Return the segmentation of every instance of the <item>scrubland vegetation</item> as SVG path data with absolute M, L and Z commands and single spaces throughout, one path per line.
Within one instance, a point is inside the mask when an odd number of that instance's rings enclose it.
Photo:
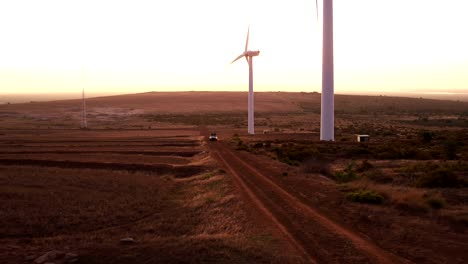
M 305 127 L 305 123 L 291 126 L 296 127 L 295 136 L 273 138 L 265 140 L 268 136 L 259 136 L 255 139 L 233 136 L 230 141 L 237 149 L 267 156 L 296 168 L 303 173 L 324 175 L 339 184 L 346 201 L 366 204 L 394 209 L 403 213 L 431 218 L 437 212 L 439 222 L 459 232 L 468 228 L 468 192 L 468 136 L 467 121 L 468 106 L 461 102 L 446 103 L 439 101 L 431 101 L 420 99 L 406 99 L 400 100 L 382 97 L 362 97 L 358 103 L 341 96 L 336 96 L 336 139 L 334 143 L 317 141 L 316 136 L 304 137 L 297 128 Z M 319 113 L 319 104 L 301 103 L 300 106 L 307 112 Z M 371 142 L 363 143 L 356 142 L 356 134 L 370 134 Z M 291 172 L 285 172 L 282 177 L 291 177 Z M 310 129 L 313 133 L 318 130 Z M 272 130 L 272 134 L 279 133 Z
M 420 132 L 414 135 L 415 140 L 406 140 L 397 144 L 391 140 L 379 139 L 375 143 L 339 142 L 334 143 L 318 142 L 293 142 L 269 141 L 261 142 L 257 141 L 246 143 L 236 136 L 232 137 L 232 142 L 236 145 L 237 149 L 265 155 L 294 167 L 299 167 L 306 173 L 315 173 L 327 176 L 340 184 L 346 184 L 346 198 L 354 202 L 376 204 L 383 204 L 407 210 L 429 212 L 429 209 L 438 209 L 445 208 L 448 212 L 455 207 L 462 217 L 468 213 L 468 206 L 463 202 L 448 203 L 446 197 L 454 193 L 463 196 L 462 200 L 468 200 L 468 194 L 458 190 L 465 190 L 468 186 L 468 163 L 465 159 L 468 155 L 468 149 L 465 145 L 464 131 L 445 132 L 446 136 L 442 139 L 436 136 L 438 132 L 431 132 L 431 141 L 426 140 L 426 132 Z M 446 137 L 452 138 L 453 141 L 447 141 Z M 460 211 L 460 206 L 466 208 Z
M 463 263 L 452 250 L 464 246 L 468 226 L 468 103 L 380 96 L 336 96 L 335 142 L 319 142 L 320 95 L 315 93 L 268 93 L 256 95 L 256 136 L 246 135 L 247 115 L 245 111 L 246 95 L 234 93 L 234 99 L 213 94 L 184 93 L 176 104 L 168 104 L 170 94 L 149 93 L 141 96 L 97 98 L 89 101 L 89 130 L 79 130 L 79 101 L 1 105 L 0 110 L 0 200 L 3 206 L 0 215 L 0 241 L 6 250 L 0 251 L 0 263 L 19 263 L 29 254 L 38 255 L 47 250 L 68 248 L 77 252 L 82 263 L 219 262 L 237 263 L 256 262 L 262 263 L 295 261 L 275 234 L 252 220 L 256 213 L 245 210 L 245 197 L 241 197 L 231 175 L 214 164 L 198 127 L 217 132 L 221 140 L 239 153 L 263 160 L 265 169 L 273 179 L 299 199 L 326 213 L 330 218 L 362 233 L 374 240 L 379 246 L 418 263 Z M 356 143 L 356 134 L 370 134 L 370 143 Z M 133 237 L 136 243 L 125 247 L 118 242 L 125 237 Z M 153 102 L 160 97 L 167 98 L 157 104 Z

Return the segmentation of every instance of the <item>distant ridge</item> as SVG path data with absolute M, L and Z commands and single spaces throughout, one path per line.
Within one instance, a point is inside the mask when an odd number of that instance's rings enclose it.
M 247 92 L 194 92 L 150 92 L 134 94 L 118 95 L 89 98 L 87 102 L 90 111 L 109 108 L 130 111 L 138 110 L 142 112 L 163 114 L 178 113 L 186 114 L 236 111 L 245 112 L 247 101 Z M 339 113 L 392 112 L 426 112 L 437 111 L 459 113 L 468 113 L 468 102 L 416 98 L 388 96 L 352 95 L 336 94 L 335 99 L 335 111 Z M 256 103 L 256 112 L 273 112 L 278 113 L 299 112 L 320 113 L 320 94 L 316 92 L 309 93 L 301 92 L 258 92 L 255 97 Z M 21 112 L 39 112 L 76 111 L 80 106 L 81 100 L 77 99 L 4 105 L 0 105 L 0 111 L 6 112 L 10 111 Z

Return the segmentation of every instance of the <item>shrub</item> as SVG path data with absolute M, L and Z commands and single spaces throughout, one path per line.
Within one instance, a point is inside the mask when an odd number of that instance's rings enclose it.
M 318 173 L 326 176 L 330 176 L 333 175 L 330 168 L 329 162 L 324 160 L 314 159 L 313 158 L 306 160 L 303 164 L 303 168 L 304 172 L 309 173 Z
M 344 172 L 339 172 L 335 173 L 335 178 L 338 182 L 343 183 L 349 182 L 353 180 L 357 179 L 357 174 L 353 173 L 355 172 L 350 172 L 342 171 Z
M 299 166 L 299 162 L 294 160 L 290 160 L 289 158 L 284 158 L 280 160 L 282 162 L 287 164 L 291 166 Z
M 420 160 L 427 160 L 436 159 L 439 154 L 438 152 L 433 152 L 425 150 L 421 150 L 416 154 L 415 159 Z
M 452 228 L 453 228 L 456 230 L 460 230 L 461 232 L 465 232 L 466 228 L 468 228 L 468 216 L 464 215 L 466 216 L 460 215 L 462 216 L 449 216 L 447 217 Z
M 313 146 L 308 145 L 292 144 L 283 144 L 282 146 L 273 148 L 273 151 L 276 152 L 278 159 L 283 162 L 289 164 L 299 165 L 299 162 L 301 162 L 312 156 L 317 156 L 319 153 L 317 149 Z
M 369 149 L 367 145 L 361 144 L 354 146 L 348 150 L 347 156 L 350 157 L 361 156 L 365 155 L 372 154 L 372 153 Z
M 430 131 L 421 131 L 420 130 L 419 135 L 421 139 L 424 143 L 430 143 L 432 140 L 434 136 L 434 133 Z M 427 120 L 428 119 L 424 120 L 427 121 Z
M 426 201 L 424 197 L 425 193 L 422 191 L 417 189 L 405 188 L 404 190 L 396 191 L 391 194 L 391 198 L 396 207 L 397 208 L 408 213 L 415 214 L 425 214 L 429 212 L 430 208 Z
M 369 190 L 357 190 L 347 194 L 346 197 L 349 200 L 354 202 L 372 204 L 382 204 L 384 201 L 384 197 L 381 195 L 373 191 Z
M 375 182 L 380 183 L 391 183 L 393 180 L 393 178 L 384 174 L 379 170 L 373 169 L 368 171 L 367 171 L 362 175 L 365 177 Z
M 253 147 L 254 148 L 262 148 L 263 147 L 263 143 L 262 142 L 258 142 L 254 144 Z
M 373 168 L 375 167 L 371 164 L 371 163 L 366 160 L 365 160 L 357 167 L 356 171 L 359 172 L 364 172 L 369 170 Z
M 200 177 L 204 180 L 208 179 L 214 176 L 216 176 L 216 172 L 211 172 L 207 173 L 201 176 L 203 177 Z
M 240 140 L 238 143 L 238 145 L 236 149 L 237 150 L 241 150 L 250 152 L 251 151 L 250 147 L 246 144 L 245 144 Z
M 429 198 L 426 202 L 431 208 L 436 209 L 440 209 L 444 207 L 445 205 L 445 200 L 444 200 L 440 198 Z
M 354 168 L 355 163 L 354 162 L 350 162 L 343 172 L 339 172 L 335 173 L 335 178 L 338 182 L 343 183 L 348 182 L 354 180 L 358 178 L 357 174 L 355 173 L 353 168 Z
M 461 143 L 453 140 L 448 140 L 444 142 L 443 147 L 446 158 L 452 160 L 457 158 L 456 152 L 457 154 L 458 147 L 460 144 Z
M 437 188 L 456 188 L 461 187 L 468 186 L 468 182 L 465 180 L 460 178 L 451 170 L 447 168 L 440 168 L 438 169 L 418 178 L 416 182 L 416 187 Z

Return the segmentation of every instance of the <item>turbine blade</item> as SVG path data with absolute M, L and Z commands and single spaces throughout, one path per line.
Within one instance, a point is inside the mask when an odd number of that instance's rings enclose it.
M 249 34 L 249 31 L 250 25 L 248 28 L 247 38 L 246 39 L 245 52 L 248 50 Z
M 244 53 L 240 55 L 235 59 L 231 62 L 231 64 L 243 57 L 245 56 L 245 53 Z
M 318 0 L 316 0 L 316 13 L 317 23 L 318 21 Z

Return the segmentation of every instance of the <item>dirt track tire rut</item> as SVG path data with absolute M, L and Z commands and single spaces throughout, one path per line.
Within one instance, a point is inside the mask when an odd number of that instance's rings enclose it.
M 378 247 L 370 240 L 332 221 L 288 192 L 272 179 L 262 174 L 259 170 L 242 159 L 224 143 L 220 142 L 211 146 L 214 156 L 233 176 L 255 205 L 280 229 L 287 239 L 304 257 L 306 261 L 314 263 L 410 263 L 410 261 L 399 257 Z
M 0 154 L 127 154 L 136 155 L 159 156 L 173 156 L 188 157 L 192 157 L 196 155 L 201 153 L 201 151 L 134 151 L 102 150 L 89 151 L 79 150 L 51 150 L 53 151 L 45 150 L 38 150 L 36 151 L 0 151 Z

